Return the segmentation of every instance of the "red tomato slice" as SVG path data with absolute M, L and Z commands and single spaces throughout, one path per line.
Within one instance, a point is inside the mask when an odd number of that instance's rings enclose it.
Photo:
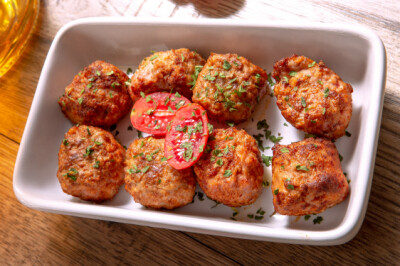
M 131 112 L 130 117 L 133 127 L 143 132 L 159 136 L 164 136 L 166 133 L 166 127 L 167 125 L 175 115 L 176 110 L 191 102 L 188 99 L 178 94 L 174 94 L 162 92 L 158 92 L 147 95 L 142 94 L 142 97 L 134 105 Z
M 169 125 L 165 140 L 164 155 L 168 160 L 169 164 L 176 169 L 184 169 L 193 165 L 201 156 L 206 145 L 209 133 L 208 130 L 208 120 L 206 112 L 199 104 L 189 104 L 177 111 L 175 116 L 171 121 Z

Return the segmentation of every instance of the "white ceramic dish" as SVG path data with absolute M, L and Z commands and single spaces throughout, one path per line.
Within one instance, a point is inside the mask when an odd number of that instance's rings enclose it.
M 56 213 L 164 228 L 234 237 L 281 242 L 321 245 L 341 244 L 354 237 L 362 224 L 369 196 L 381 116 L 386 70 L 385 50 L 381 41 L 372 31 L 361 27 L 318 24 L 301 25 L 213 20 L 182 21 L 174 20 L 145 20 L 110 18 L 94 18 L 75 21 L 64 26 L 55 37 L 44 65 L 18 153 L 14 174 L 14 190 L 17 197 L 22 203 L 32 208 Z M 228 207 L 220 205 L 211 209 L 215 203 L 205 198 L 202 202 L 196 196 L 194 203 L 173 211 L 158 211 L 147 209 L 136 203 L 122 187 L 114 200 L 99 205 L 79 200 L 63 193 L 56 177 L 58 149 L 64 134 L 72 125 L 62 114 L 57 102 L 65 87 L 82 68 L 98 58 L 119 66 L 123 71 L 130 67 L 135 69 L 141 60 L 153 50 L 162 50 L 185 47 L 197 51 L 205 57 L 211 52 L 223 53 L 234 52 L 246 57 L 270 72 L 275 61 L 295 53 L 305 55 L 316 60 L 322 60 L 354 87 L 353 100 L 353 116 L 348 130 L 353 136 L 341 138 L 335 143 L 343 157 L 342 167 L 350 180 L 351 193 L 347 200 L 321 214 L 323 220 L 321 224 L 313 224 L 314 215 L 308 220 L 278 215 L 268 216 L 273 213 L 271 188 L 266 188 L 259 200 L 251 206 L 238 208 L 237 221 L 231 219 L 233 211 Z M 284 138 L 281 143 L 285 144 L 302 139 L 305 134 L 289 126 L 284 126 L 285 121 L 272 98 L 267 95 L 259 105 L 253 117 L 255 122 L 250 121 L 242 125 L 251 134 L 262 133 L 255 128 L 257 121 L 266 118 L 274 135 L 281 133 Z M 130 118 L 126 117 L 113 132 L 127 146 L 137 135 L 136 130 L 127 130 Z M 246 215 L 253 214 L 261 207 L 265 212 L 264 218 L 260 220 L 249 219 Z M 271 180 L 271 168 L 265 167 L 265 178 Z M 264 142 L 264 146 L 272 146 L 272 143 Z M 265 155 L 271 155 L 271 150 L 266 150 Z

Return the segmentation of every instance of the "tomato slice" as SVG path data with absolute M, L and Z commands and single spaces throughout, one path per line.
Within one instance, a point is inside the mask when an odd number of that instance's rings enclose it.
M 141 131 L 158 136 L 164 136 L 167 131 L 166 129 L 167 125 L 175 115 L 176 111 L 182 107 L 190 103 L 188 99 L 176 93 L 174 94 L 162 92 L 158 92 L 147 95 L 142 94 L 142 97 L 134 104 L 130 116 L 132 126 Z
M 168 127 L 168 130 L 165 139 L 164 155 L 168 160 L 169 164 L 176 169 L 184 169 L 193 165 L 201 156 L 206 145 L 209 133 L 208 130 L 208 120 L 206 112 L 199 104 L 189 104 L 177 111 L 175 116 L 171 121 Z

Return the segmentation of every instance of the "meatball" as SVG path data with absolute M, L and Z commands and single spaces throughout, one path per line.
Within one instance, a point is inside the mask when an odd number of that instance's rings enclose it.
M 58 102 L 62 111 L 68 119 L 77 124 L 85 124 L 95 126 L 110 126 L 116 123 L 125 115 L 129 112 L 132 106 L 132 102 L 128 92 L 126 83 L 129 79 L 127 75 L 116 67 L 114 65 L 98 60 L 86 67 L 74 77 L 73 81 L 65 89 L 65 93 L 59 98 Z
M 84 200 L 99 202 L 112 199 L 117 193 L 124 180 L 124 160 L 125 150 L 115 139 L 111 133 L 100 128 L 82 125 L 80 126 L 73 126 L 65 135 L 59 150 L 58 157 L 58 169 L 57 176 L 63 191 L 66 193 Z
M 256 201 L 262 191 L 262 184 L 264 171 L 260 154 L 255 139 L 243 130 L 238 130 L 233 127 L 226 129 L 215 129 L 211 136 L 206 147 L 203 155 L 198 162 L 194 165 L 194 169 L 197 181 L 204 192 L 211 199 L 232 207 L 248 205 Z
M 254 110 L 257 103 L 266 93 L 267 79 L 267 74 L 263 69 L 253 64 L 244 57 L 233 54 L 218 54 L 212 53 L 206 63 L 199 75 L 193 91 L 192 101 L 201 105 L 207 110 L 207 113 L 212 120 L 225 122 L 228 121 L 238 123 L 243 122 L 249 118 Z
M 286 120 L 296 128 L 312 134 L 331 139 L 336 139 L 344 135 L 352 114 L 352 95 L 353 89 L 350 84 L 343 82 L 341 78 L 321 61 L 318 63 L 306 57 L 294 55 L 276 62 L 274 66 L 273 77 L 279 82 L 275 85 L 274 92 L 277 99 L 277 104 Z
M 334 143 L 328 140 L 320 138 L 309 138 L 302 141 L 296 142 L 289 145 L 282 145 L 276 144 L 273 148 L 272 171 L 272 182 L 273 202 L 275 210 L 278 214 L 299 216 L 303 215 L 323 212 L 324 210 L 342 202 L 347 196 L 349 192 L 349 186 L 341 168 L 339 155 Z
M 192 88 L 194 85 L 198 74 L 205 62 L 205 60 L 197 53 L 186 48 L 180 48 L 182 49 L 156 52 L 142 61 L 136 71 L 131 78 L 131 85 L 129 89 L 130 96 L 134 102 L 139 99 L 141 92 L 148 94 L 155 92 L 164 91 L 171 92 L 169 91 L 177 92 L 189 99 L 192 97 Z
M 158 139 L 151 137 L 135 139 L 128 149 L 126 155 L 126 165 L 125 188 L 133 197 L 136 202 L 148 207 L 156 209 L 172 209 L 186 205 L 192 202 L 195 191 L 195 179 L 191 168 L 181 170 L 177 170 L 170 166 L 164 156 L 164 139 Z

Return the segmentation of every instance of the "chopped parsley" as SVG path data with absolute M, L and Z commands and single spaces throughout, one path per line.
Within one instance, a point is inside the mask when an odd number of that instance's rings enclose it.
M 253 136 L 256 141 L 258 146 L 261 151 L 263 151 L 266 149 L 263 147 L 263 143 L 262 139 L 263 135 L 261 134 L 257 134 L 259 135 L 253 135 Z
M 111 85 L 112 88 L 115 88 L 115 86 L 119 86 L 122 85 L 118 82 L 113 82 Z
M 226 71 L 227 70 L 231 69 L 231 66 L 228 61 L 224 60 L 223 67 Z
M 271 134 L 273 133 L 269 130 L 269 126 L 267 123 L 265 119 L 264 120 L 258 121 L 257 124 L 257 128 L 258 130 L 263 129 L 265 136 L 266 139 L 272 141 L 273 143 L 277 143 L 284 138 L 280 136 L 277 137 Z M 260 134 L 256 135 L 253 135 L 253 136 L 256 140 L 258 144 L 258 145 L 263 152 L 264 150 L 265 149 L 260 147 L 262 147 L 262 139 L 261 141 L 262 135 Z
M 198 76 L 203 67 L 204 66 L 199 65 L 197 66 L 195 66 L 195 71 L 193 75 L 191 76 L 193 80 L 191 81 L 193 82 L 188 83 L 188 85 L 192 85 L 192 89 L 195 86 Z
M 144 167 L 141 171 L 143 173 L 145 173 L 149 170 L 150 166 L 148 166 Z
M 273 87 L 275 84 L 272 79 L 272 76 L 270 72 L 267 76 L 267 81 L 270 87 Z
M 319 224 L 323 221 L 323 217 L 322 216 L 318 216 L 314 219 L 313 220 L 314 225 L 315 224 Z
M 184 149 L 183 155 L 183 159 L 187 162 L 189 162 L 193 155 L 193 143 L 189 142 L 183 142 L 179 147 Z
M 303 107 L 306 107 L 307 106 L 306 101 L 304 97 L 301 97 L 301 103 Z
M 292 71 L 288 74 L 293 77 L 296 76 L 297 72 L 293 71 Z
M 220 157 L 219 159 L 217 159 L 216 163 L 218 166 L 222 166 L 223 165 L 223 161 Z
M 207 123 L 208 130 L 209 134 L 212 134 L 213 130 L 213 125 L 209 123 Z
M 296 170 L 309 171 L 309 170 L 310 169 L 305 166 L 300 165 L 296 165 Z
M 77 176 L 78 172 L 75 168 L 70 168 L 68 172 L 62 175 L 65 176 L 73 180 L 74 181 L 78 180 L 77 179 L 76 174 Z
M 232 175 L 232 171 L 230 170 L 225 170 L 224 175 L 224 177 L 230 177 Z
M 270 156 L 267 156 L 263 154 L 262 155 L 262 160 L 265 165 L 265 166 L 269 167 L 270 166 L 272 162 L 272 158 L 274 157 Z
M 177 110 L 183 106 L 184 104 L 185 106 L 185 101 L 183 100 L 181 100 L 176 104 L 175 105 L 176 110 Z
M 200 201 L 203 201 L 204 199 L 204 194 L 201 192 L 197 192 L 197 196 Z
M 275 194 L 273 195 L 278 195 L 279 191 L 279 189 L 275 189 L 273 193 Z
M 288 77 L 284 76 L 283 78 L 284 82 L 288 83 L 289 81 Z
M 289 151 L 289 149 L 285 147 L 286 148 L 282 148 L 280 151 L 283 153 L 288 153 Z
M 154 55 L 148 60 L 152 61 L 157 58 L 158 58 L 158 55 Z
M 62 143 L 64 144 L 62 145 L 68 146 L 69 145 L 69 141 L 67 139 L 63 139 Z
M 324 93 L 324 98 L 327 98 L 329 95 L 329 88 L 325 88 Z
M 308 66 L 309 68 L 314 66 L 316 63 L 314 60 L 312 63 L 308 64 Z
M 98 169 L 100 165 L 100 161 L 96 160 L 94 165 L 92 166 L 97 169 L 97 167 Z
M 205 80 L 214 81 L 216 78 L 214 76 L 208 75 L 204 75 L 203 78 Z
M 84 155 L 84 157 L 86 157 L 92 154 L 93 152 L 92 147 L 94 146 L 90 145 L 86 148 L 86 151 Z

